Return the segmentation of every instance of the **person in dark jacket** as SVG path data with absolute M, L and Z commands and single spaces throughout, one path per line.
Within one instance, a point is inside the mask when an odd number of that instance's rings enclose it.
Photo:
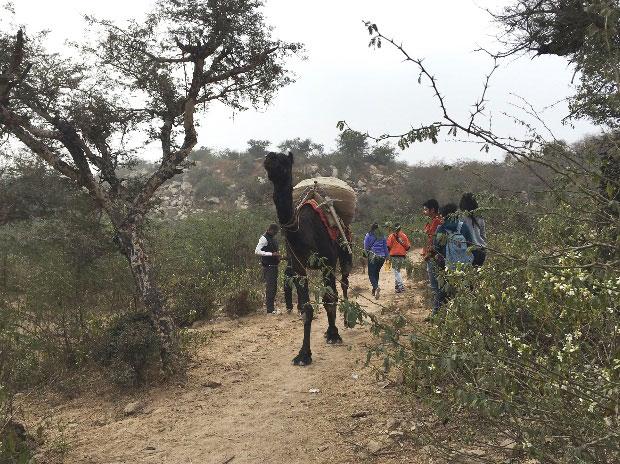
M 372 294 L 377 300 L 380 294 L 379 277 L 381 269 L 389 255 L 386 238 L 380 229 L 377 223 L 373 223 L 369 231 L 364 238 L 364 249 L 368 262 L 368 274 L 372 289 Z
M 434 241 L 436 232 L 439 227 L 444 222 L 439 212 L 439 205 L 436 199 L 430 199 L 423 203 L 423 214 L 428 217 L 428 221 L 423 228 L 427 238 L 426 244 L 422 252 L 422 256 L 426 264 L 427 273 L 431 290 L 433 294 L 433 303 L 431 317 L 437 313 L 442 303 L 442 296 L 438 276 L 438 268 L 435 258 Z
M 266 231 L 260 238 L 255 250 L 255 254 L 260 256 L 261 262 L 263 269 L 263 276 L 266 288 L 265 297 L 265 303 L 268 314 L 277 314 L 275 307 L 275 299 L 277 292 L 278 266 L 281 259 L 279 252 L 279 246 L 275 237 L 279 233 L 279 228 L 278 224 L 273 223 L 269 225 Z

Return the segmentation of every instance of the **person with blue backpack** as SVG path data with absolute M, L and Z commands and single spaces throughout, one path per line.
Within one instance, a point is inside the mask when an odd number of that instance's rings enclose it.
M 485 220 L 477 213 L 478 203 L 472 193 L 468 192 L 463 194 L 459 204 L 459 208 L 463 214 L 462 219 L 465 224 L 470 228 L 475 246 L 472 250 L 473 258 L 473 266 L 478 267 L 484 264 L 486 256 L 486 233 Z
M 469 265 L 473 264 L 474 257 L 471 248 L 476 245 L 471 230 L 467 224 L 459 218 L 457 213 L 458 209 L 454 203 L 449 203 L 440 208 L 440 214 L 443 218 L 443 224 L 438 227 L 435 236 L 435 241 L 434 246 L 440 261 L 443 261 L 443 267 L 447 269 L 456 269 L 459 265 Z
M 368 276 L 372 287 L 372 294 L 377 300 L 380 294 L 379 279 L 380 271 L 388 257 L 389 253 L 385 236 L 379 228 L 378 223 L 373 223 L 369 231 L 364 238 L 364 254 L 367 259 Z
M 474 245 L 472 233 L 468 225 L 458 218 L 457 211 L 457 206 L 453 203 L 449 203 L 440 208 L 440 214 L 443 218 L 443 223 L 437 228 L 434 240 L 435 260 L 436 264 L 439 269 L 446 269 L 453 270 L 461 266 L 472 266 L 474 258 L 470 248 Z M 435 305 L 430 317 L 426 320 L 436 317 L 441 307 L 450 295 L 451 291 L 445 280 L 440 290 L 440 301 L 439 306 Z

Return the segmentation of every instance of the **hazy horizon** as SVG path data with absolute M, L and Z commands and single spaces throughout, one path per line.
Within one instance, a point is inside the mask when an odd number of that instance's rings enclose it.
M 498 49 L 494 36 L 497 31 L 484 7 L 500 8 L 507 1 L 469 0 L 458 2 L 439 0 L 431 4 L 419 1 L 386 1 L 379 4 L 368 0 L 344 0 L 335 4 L 320 0 L 310 4 L 278 0 L 266 0 L 264 9 L 268 24 L 274 27 L 274 38 L 305 43 L 307 60 L 294 59 L 288 64 L 297 76 L 297 82 L 280 90 L 270 106 L 264 109 L 236 113 L 221 104 L 213 104 L 200 122 L 198 145 L 218 149 L 244 150 L 248 139 L 270 140 L 273 148 L 285 139 L 309 138 L 331 150 L 338 133 L 336 122 L 344 119 L 355 129 L 373 134 L 402 133 L 410 127 L 437 121 L 441 116 L 427 83 L 417 84 L 418 73 L 412 64 L 404 64 L 398 53 L 387 45 L 377 51 L 368 47 L 368 35 L 362 21 L 367 19 L 377 23 L 381 31 L 401 42 L 413 57 L 425 57 L 425 63 L 436 77 L 452 113 L 464 119 L 481 91 L 482 81 L 493 65 L 484 53 L 472 51 L 480 47 Z M 556 57 L 524 58 L 507 61 L 496 73 L 489 89 L 489 113 L 492 117 L 494 130 L 501 135 L 520 135 L 519 127 L 508 117 L 525 115 L 511 106 L 522 97 L 539 110 L 558 139 L 574 142 L 597 129 L 586 122 L 576 122 L 574 128 L 560 123 L 568 111 L 564 98 L 571 94 L 572 69 L 565 60 Z M 17 21 L 30 29 L 51 29 L 50 43 L 59 49 L 65 39 L 79 38 L 82 25 L 81 14 L 88 13 L 120 21 L 130 17 L 139 18 L 154 4 L 154 0 L 138 0 L 129 3 L 117 0 L 88 4 L 75 0 L 58 0 L 52 3 L 35 0 L 19 0 L 15 5 Z M 481 153 L 478 146 L 462 141 L 445 142 L 443 136 L 436 146 L 429 142 L 415 145 L 399 154 L 399 158 L 409 163 L 452 162 L 458 159 L 474 159 L 488 161 L 501 157 L 500 152 Z

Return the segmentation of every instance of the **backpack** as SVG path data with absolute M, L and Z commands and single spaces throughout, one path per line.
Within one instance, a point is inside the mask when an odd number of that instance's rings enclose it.
M 452 232 L 447 231 L 446 254 L 445 258 L 446 264 L 449 269 L 456 269 L 456 263 L 471 264 L 473 263 L 473 254 L 468 249 L 468 245 L 464 236 L 462 235 L 461 230 L 463 222 L 459 221 L 456 231 Z

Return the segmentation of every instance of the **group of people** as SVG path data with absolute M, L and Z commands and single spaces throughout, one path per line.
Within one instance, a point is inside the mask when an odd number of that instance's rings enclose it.
M 436 199 L 429 199 L 423 203 L 423 214 L 429 219 L 424 228 L 427 240 L 422 250 L 422 257 L 425 262 L 430 287 L 433 294 L 432 312 L 429 319 L 437 315 L 448 295 L 445 285 L 440 282 L 440 274 L 443 269 L 453 269 L 460 265 L 482 266 L 486 257 L 486 232 L 484 219 L 476 214 L 478 203 L 472 193 L 464 193 L 458 206 L 453 203 L 448 203 L 441 207 Z M 399 223 L 393 225 L 385 224 L 383 228 L 376 221 L 365 236 L 363 246 L 367 264 L 368 275 L 374 298 L 379 299 L 381 292 L 379 281 L 380 272 L 387 262 L 391 266 L 394 276 L 395 293 L 403 293 L 405 289 L 402 273 L 406 266 L 408 253 L 411 247 L 411 242 Z M 260 238 L 255 250 L 256 255 L 260 256 L 266 288 L 265 295 L 267 314 L 277 314 L 275 299 L 277 292 L 278 266 L 282 259 L 276 237 L 279 231 L 278 224 L 270 224 L 266 231 Z M 291 278 L 294 273 L 289 261 L 285 271 L 284 293 L 287 312 L 291 312 L 293 308 Z
M 404 283 L 401 272 L 405 266 L 407 254 L 411 246 L 409 239 L 398 223 L 393 226 L 390 234 L 386 237 L 378 223 L 373 223 L 369 231 L 364 238 L 364 255 L 367 259 L 367 266 L 369 279 L 372 287 L 372 294 L 377 300 L 380 296 L 379 276 L 382 268 L 386 261 L 389 260 L 394 274 L 395 292 L 400 293 L 405 290 Z M 388 224 L 384 227 L 391 228 Z
M 476 214 L 478 203 L 472 193 L 464 193 L 459 204 L 449 203 L 441 207 L 436 199 L 429 199 L 423 203 L 423 214 L 429 219 L 423 228 L 428 240 L 422 250 L 422 256 L 426 264 L 429 283 L 433 293 L 433 307 L 429 319 L 437 315 L 448 294 L 445 285 L 440 284 L 440 271 L 446 268 L 455 269 L 458 264 L 480 266 L 484 263 L 486 256 L 486 231 L 484 219 Z M 401 271 L 411 244 L 398 223 L 392 233 L 386 238 L 377 223 L 373 223 L 364 240 L 364 251 L 367 258 L 369 279 L 372 287 L 372 293 L 377 300 L 380 294 L 379 277 L 380 270 L 389 258 L 394 272 L 396 292 L 401 293 L 404 289 Z
M 478 203 L 472 193 L 464 193 L 458 207 L 453 203 L 448 203 L 440 208 L 436 199 L 430 199 L 423 203 L 423 213 L 429 218 L 424 230 L 427 236 L 427 242 L 422 252 L 422 256 L 426 264 L 429 282 L 433 295 L 431 318 L 437 315 L 448 294 L 445 284 L 440 284 L 439 274 L 444 269 L 455 269 L 459 264 L 464 265 L 482 266 L 486 257 L 486 229 L 484 219 L 476 214 Z

